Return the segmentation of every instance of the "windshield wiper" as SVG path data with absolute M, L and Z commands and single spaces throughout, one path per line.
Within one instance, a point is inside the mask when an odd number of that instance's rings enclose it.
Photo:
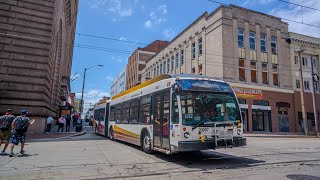
M 193 128 L 192 126 L 192 131 L 198 127 L 202 124 L 207 120 L 208 120 L 210 116 L 207 117 L 206 116 L 204 120 L 203 120 L 195 126 Z

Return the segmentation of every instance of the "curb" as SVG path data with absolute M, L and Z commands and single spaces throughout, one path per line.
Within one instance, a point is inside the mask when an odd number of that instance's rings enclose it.
M 268 135 L 270 136 L 266 135 L 244 135 L 244 137 L 249 137 L 264 138 L 320 138 L 316 136 L 311 136 L 295 135 L 289 135 L 291 136 L 285 135 Z
M 33 139 L 29 139 L 29 142 L 46 142 L 51 141 L 64 139 L 68 139 L 74 137 L 75 137 L 83 135 L 87 133 L 87 131 L 82 131 L 82 132 L 71 135 L 66 136 L 62 137 L 54 138 L 43 138 Z

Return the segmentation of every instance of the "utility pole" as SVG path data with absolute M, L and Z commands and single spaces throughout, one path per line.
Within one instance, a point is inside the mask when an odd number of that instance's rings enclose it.
M 85 84 L 86 72 L 87 68 L 85 68 L 84 71 L 83 83 L 82 88 L 81 102 L 79 103 L 81 103 L 80 114 L 80 119 L 83 112 L 83 107 L 84 103 L 83 103 L 84 89 Z
M 313 89 L 312 93 L 313 103 L 314 116 L 316 131 L 317 136 L 320 136 L 320 134 L 318 128 L 318 115 L 316 103 L 316 99 L 315 95 L 316 93 L 315 84 L 318 83 L 319 79 L 319 76 L 318 75 L 314 73 L 314 63 L 312 57 L 311 60 L 311 64 L 312 72 L 311 76 L 312 74 Z
M 83 101 L 84 91 L 85 83 L 86 75 L 86 71 L 94 67 L 98 67 L 96 66 L 101 67 L 103 67 L 103 65 L 94 65 L 88 68 L 85 68 L 84 71 L 83 81 L 82 90 L 81 100 L 80 105 L 81 103 L 80 114 L 80 119 L 81 117 L 81 116 L 83 112 L 83 108 L 84 104 Z
M 305 135 L 308 135 L 308 127 L 306 113 L 305 109 L 304 94 L 304 87 L 303 78 L 302 67 L 301 52 L 305 51 L 300 49 L 299 49 L 297 50 L 299 61 L 299 67 L 300 83 L 300 90 L 301 102 L 302 114 L 304 126 L 304 129 Z

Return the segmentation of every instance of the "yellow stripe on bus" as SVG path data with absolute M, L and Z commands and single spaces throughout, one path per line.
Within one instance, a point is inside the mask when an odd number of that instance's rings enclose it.
M 124 134 L 128 136 L 135 137 L 133 138 L 138 138 L 138 139 L 141 137 L 139 136 L 141 135 L 137 134 L 134 133 L 121 128 L 115 125 L 114 126 L 114 131 L 117 132 Z

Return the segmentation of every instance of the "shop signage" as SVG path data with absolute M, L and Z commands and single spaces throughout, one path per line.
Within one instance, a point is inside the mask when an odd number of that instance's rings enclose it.
M 262 99 L 263 97 L 262 90 L 256 89 L 247 88 L 237 87 L 233 87 L 234 91 L 238 98 L 249 99 Z

